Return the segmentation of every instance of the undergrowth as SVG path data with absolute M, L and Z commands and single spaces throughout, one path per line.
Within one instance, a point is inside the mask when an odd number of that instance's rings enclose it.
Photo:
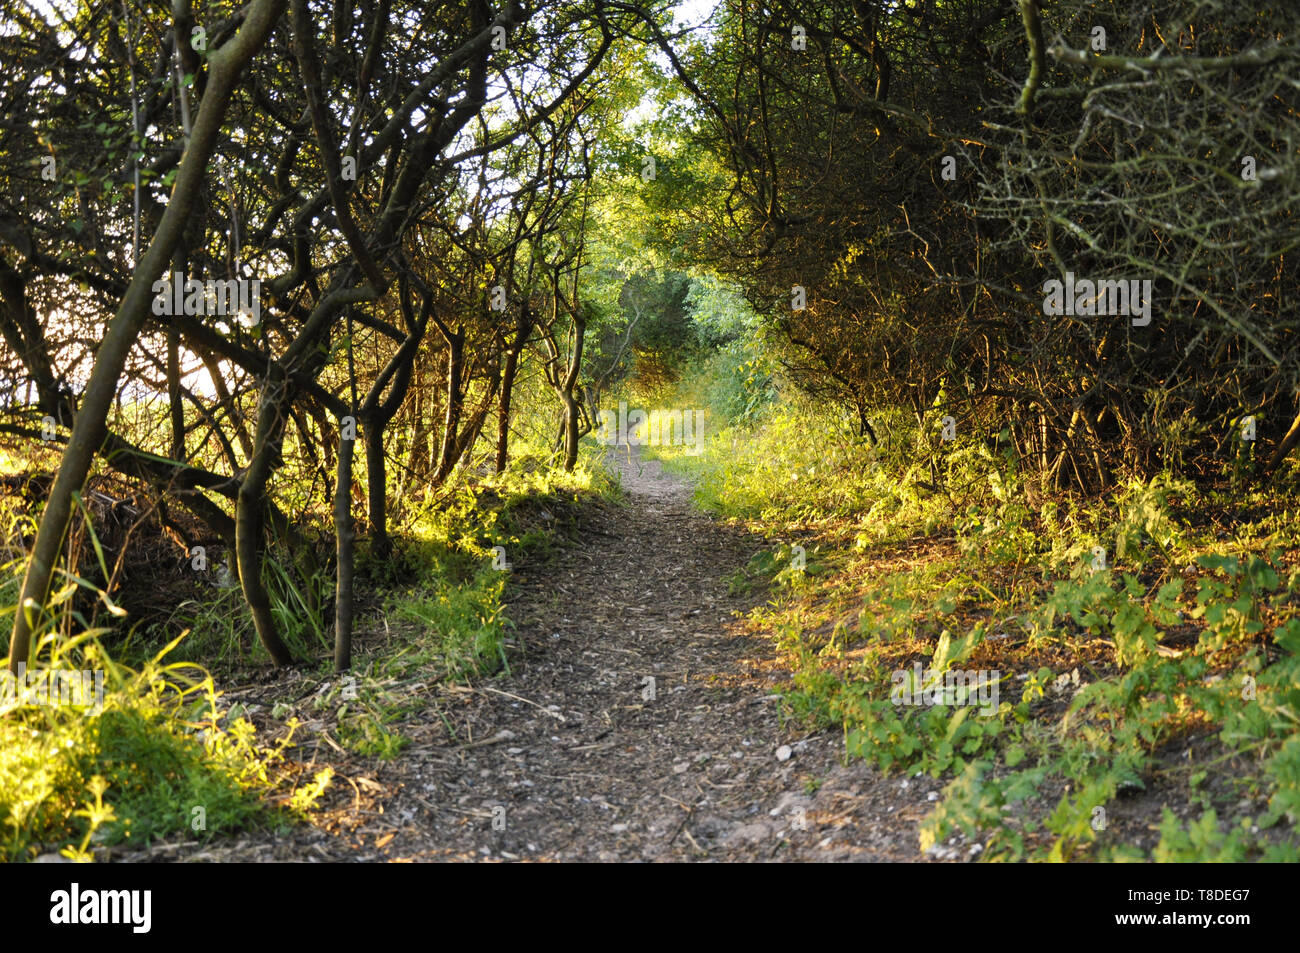
M 1006 432 L 944 441 L 937 424 L 885 413 L 873 419 L 879 445 L 859 436 L 848 417 L 794 394 L 709 435 L 702 455 L 667 446 L 646 450 L 695 482 L 698 506 L 764 534 L 773 542 L 732 579 L 733 590 L 769 586 L 771 601 L 750 614 L 748 624 L 777 641 L 795 673 L 786 711 L 803 724 L 842 729 L 847 756 L 866 759 L 886 773 L 927 774 L 947 781 L 942 798 L 920 826 L 919 848 L 949 857 L 962 842 L 983 860 L 1300 860 L 1300 614 L 1300 556 L 1293 490 L 1251 490 L 1234 481 L 1226 460 L 1224 488 L 1201 488 L 1168 475 L 1128 482 L 1094 501 L 1025 484 Z M 674 406 L 707 405 L 721 387 L 687 377 L 675 393 L 653 397 Z
M 69 640 L 48 633 L 38 641 L 21 682 L 7 681 L 0 709 L 0 857 L 9 862 L 55 851 L 72 860 L 91 860 L 94 847 L 141 845 L 180 838 L 202 841 L 236 830 L 282 825 L 304 815 L 330 779 L 326 768 L 304 783 L 285 760 L 294 724 L 273 742 L 261 741 L 251 723 L 222 709 L 211 676 L 199 666 L 166 659 L 175 642 L 136 670 L 114 662 L 96 639 L 103 632 L 91 630 Z
M 255 728 L 243 703 L 224 709 L 209 668 L 216 663 L 232 676 L 237 666 L 264 662 L 229 567 L 215 553 L 203 588 L 147 634 L 132 630 L 108 593 L 75 576 L 55 597 L 31 656 L 32 684 L 71 682 L 57 672 L 98 673 L 103 692 L 87 699 L 54 693 L 54 704 L 14 683 L 0 699 L 0 860 L 24 860 L 56 851 L 73 860 L 92 860 L 96 849 L 190 839 L 203 841 L 230 831 L 284 825 L 306 816 L 331 781 L 330 769 L 307 773 L 290 758 L 300 709 L 327 724 L 343 746 L 362 757 L 393 758 L 407 745 L 401 722 L 430 704 L 415 690 L 434 681 L 475 679 L 507 669 L 511 639 L 505 609 L 509 567 L 541 557 L 568 528 L 580 494 L 613 495 L 616 487 L 588 451 L 572 475 L 554 469 L 548 452 L 520 441 L 512 467 L 502 475 L 470 470 L 440 495 L 430 495 L 406 509 L 393 534 L 393 550 L 381 556 L 361 546 L 357 566 L 358 616 L 353 670 L 340 678 L 329 669 L 331 582 L 327 564 L 298 559 L 285 547 L 267 554 L 264 576 L 282 637 L 307 664 L 308 702 L 276 704 L 270 714 L 271 736 Z M 21 520 L 9 520 L 9 562 L 1 578 L 10 620 L 22 570 Z M 102 627 L 74 606 L 79 591 L 112 610 Z M 104 648 L 107 635 L 116 638 L 116 660 Z M 90 522 L 87 536 L 104 562 Z

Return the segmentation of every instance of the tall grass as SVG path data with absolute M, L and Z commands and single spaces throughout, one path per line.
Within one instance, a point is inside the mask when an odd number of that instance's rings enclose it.
M 37 679 L 53 680 L 56 672 L 97 674 L 102 680 L 102 696 L 87 704 L 47 703 L 47 699 L 14 692 L 0 706 L 0 856 L 12 862 L 56 851 L 73 860 L 88 860 L 97 846 L 142 845 L 177 837 L 202 841 L 228 831 L 278 823 L 289 815 L 269 809 L 264 797 L 285 787 L 280 772 L 289 735 L 269 747 L 259 743 L 254 727 L 243 718 L 228 718 L 221 708 L 211 676 L 196 664 L 167 661 L 180 637 L 136 670 L 113 661 L 98 640 L 105 630 L 91 630 L 69 639 L 47 630 L 37 642 L 28 667 Z M 289 799 L 300 809 L 311 799 Z
M 222 832 L 279 823 L 310 805 L 329 779 L 322 773 L 308 786 L 297 790 L 282 769 L 292 728 L 275 743 L 263 743 L 249 721 L 223 712 L 212 677 L 202 666 L 173 658 L 188 633 L 182 632 L 134 668 L 111 656 L 102 642 L 115 628 L 89 627 L 76 602 L 97 604 L 109 610 L 106 617 L 120 629 L 124 613 L 102 588 L 64 571 L 65 582 L 51 598 L 21 680 L 5 675 L 0 703 L 0 858 L 12 861 L 57 852 L 72 860 L 90 860 L 96 847 L 142 845 L 178 837 L 202 841 Z M 25 561 L 14 558 L 0 570 L 0 591 L 7 595 L 0 613 L 0 625 L 7 631 Z M 104 554 L 84 509 L 85 533 L 105 578 Z M 39 691 L 44 685 L 95 685 L 91 698 L 74 691 Z M 274 792 L 291 810 L 269 808 L 265 798 Z M 11 536 L 6 548 L 21 551 L 21 540 Z M 14 517 L 8 524 L 17 532 L 26 521 Z

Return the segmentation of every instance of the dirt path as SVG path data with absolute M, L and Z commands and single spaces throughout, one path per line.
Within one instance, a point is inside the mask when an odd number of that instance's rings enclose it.
M 729 597 L 725 579 L 765 544 L 693 510 L 688 486 L 623 451 L 618 463 L 628 504 L 584 508 L 577 543 L 538 566 L 515 565 L 509 610 L 521 645 L 508 676 L 430 692 L 428 718 L 400 729 L 415 742 L 392 762 L 365 761 L 365 771 L 335 782 L 340 821 L 333 830 L 302 827 L 281 838 L 258 836 L 177 853 L 193 859 L 446 860 L 918 860 L 916 824 L 930 809 L 935 782 L 883 778 L 862 763 L 841 766 L 842 739 L 833 730 L 806 737 L 781 721 L 778 691 L 785 680 L 766 642 L 739 634 L 735 614 L 752 606 L 756 597 Z M 148 852 L 154 860 L 168 856 L 167 847 Z M 966 859 L 965 849 L 940 851 Z

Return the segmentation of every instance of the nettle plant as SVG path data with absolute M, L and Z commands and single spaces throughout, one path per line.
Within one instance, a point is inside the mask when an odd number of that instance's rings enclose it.
M 1111 636 L 1114 642 L 1117 664 L 1133 665 L 1158 651 L 1158 626 L 1171 627 L 1180 623 L 1178 601 L 1183 589 L 1183 581 L 1176 579 L 1162 585 L 1150 599 L 1146 588 L 1133 574 L 1124 574 L 1119 588 L 1113 586 L 1113 573 L 1098 572 L 1078 578 L 1057 582 L 1042 606 L 1030 615 L 1032 638 L 1036 643 L 1060 638 L 1062 621 L 1070 621 L 1090 635 L 1100 637 Z
M 988 558 L 1000 563 L 1021 563 L 1042 550 L 1042 544 L 1033 527 L 1033 513 L 1025 504 L 1012 500 L 992 507 L 984 506 L 970 506 L 964 516 L 959 516 L 953 521 L 959 552 L 969 560 Z
M 1190 613 L 1191 618 L 1204 619 L 1206 626 L 1199 641 L 1198 650 L 1207 654 L 1217 653 L 1234 644 L 1250 642 L 1264 630 L 1263 612 L 1266 607 L 1277 608 L 1294 591 L 1300 572 L 1293 571 L 1284 588 L 1274 567 L 1277 557 L 1274 552 L 1263 558 L 1256 556 L 1204 555 L 1197 558 L 1197 565 L 1215 574 L 1198 580 L 1195 606 Z
M 1171 497 L 1193 493 L 1191 484 L 1163 475 L 1149 481 L 1132 483 L 1120 494 L 1117 507 L 1099 505 L 1091 510 L 1072 512 L 1062 520 L 1055 509 L 1043 515 L 1056 528 L 1049 563 L 1053 571 L 1067 571 L 1075 578 L 1118 563 L 1139 570 L 1156 559 L 1168 561 L 1186 544 L 1185 532 L 1173 512 Z M 1103 522 L 1110 514 L 1119 514 L 1107 524 Z
M 1300 667 L 1300 618 L 1292 618 L 1274 629 L 1273 642 L 1283 654 L 1275 663 L 1262 668 L 1259 656 L 1252 654 L 1243 661 L 1243 676 L 1229 684 L 1237 692 L 1225 707 L 1221 739 L 1231 746 L 1254 751 L 1265 757 L 1264 774 L 1272 788 L 1266 813 L 1259 826 L 1270 826 L 1285 817 L 1293 825 L 1300 823 Z
M 825 712 L 830 718 L 843 721 L 848 756 L 868 759 L 886 772 L 896 767 L 916 775 L 927 773 L 937 778 L 950 771 L 963 772 L 969 764 L 995 747 L 1012 722 L 1026 716 L 1025 706 L 996 700 L 997 710 L 983 711 L 973 707 L 959 690 L 953 704 L 898 704 L 895 699 L 898 672 L 874 657 L 833 688 Z M 964 636 L 955 638 L 947 631 L 943 632 L 926 667 L 927 677 L 940 677 L 965 661 L 984 640 L 986 633 L 980 625 Z M 804 692 L 814 689 L 808 679 L 821 680 L 825 675 L 815 667 L 798 675 L 795 681 Z M 823 681 L 819 690 L 827 691 Z

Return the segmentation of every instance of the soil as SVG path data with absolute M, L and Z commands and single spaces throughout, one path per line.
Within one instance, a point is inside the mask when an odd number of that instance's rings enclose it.
M 112 853 L 115 860 L 486 861 L 841 861 L 974 860 L 979 848 L 959 839 L 920 855 L 917 829 L 942 784 L 930 779 L 887 778 L 860 761 L 845 765 L 839 731 L 808 733 L 783 718 L 780 695 L 790 684 L 770 642 L 746 633 L 742 617 L 763 595 L 730 595 L 726 580 L 766 543 L 694 510 L 688 485 L 625 450 L 611 457 L 627 494 L 625 505 L 592 504 L 579 509 L 577 539 L 537 565 L 514 565 L 507 613 L 518 628 L 509 674 L 464 685 L 433 685 L 422 691 L 428 707 L 397 727 L 412 743 L 392 760 L 358 758 L 335 744 L 321 721 L 304 725 L 317 766 L 330 763 L 337 772 L 318 821 L 281 834 L 261 832 Z M 225 701 L 304 707 L 302 695 L 316 687 L 305 675 L 290 672 L 261 684 L 228 689 Z

